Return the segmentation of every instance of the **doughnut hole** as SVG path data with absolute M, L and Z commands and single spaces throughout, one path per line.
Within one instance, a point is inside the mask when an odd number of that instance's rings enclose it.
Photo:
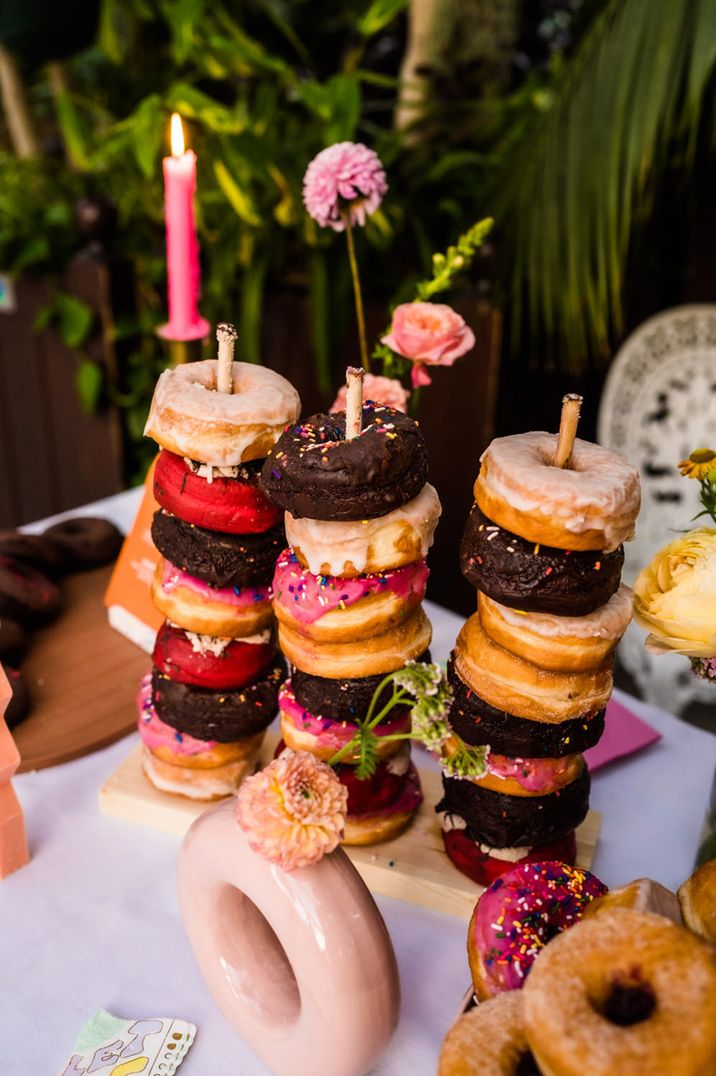
M 652 1014 L 656 1006 L 656 998 L 653 990 L 649 984 L 635 978 L 634 981 L 615 980 L 604 1002 L 603 1015 L 612 1023 L 621 1027 L 629 1027 L 647 1020 Z
M 514 1076 L 542 1076 L 541 1072 L 531 1051 L 527 1050 L 518 1059 L 514 1072 Z

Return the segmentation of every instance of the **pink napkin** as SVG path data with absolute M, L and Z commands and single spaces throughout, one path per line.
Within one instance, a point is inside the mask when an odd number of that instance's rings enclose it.
M 585 756 L 589 769 L 592 773 L 608 763 L 634 753 L 660 740 L 662 735 L 650 726 L 616 699 L 612 698 L 607 707 L 604 732 L 598 744 L 586 751 Z

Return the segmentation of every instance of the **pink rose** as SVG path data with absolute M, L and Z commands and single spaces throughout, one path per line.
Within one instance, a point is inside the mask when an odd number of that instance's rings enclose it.
M 475 346 L 475 335 L 461 316 L 448 305 L 426 302 L 414 302 L 399 305 L 394 311 L 392 324 L 389 333 L 382 338 L 382 343 L 415 364 L 412 373 L 412 381 L 414 386 L 432 383 L 424 365 L 449 365 Z
M 410 394 L 398 380 L 366 373 L 363 380 L 363 399 L 368 400 L 406 412 L 408 399 Z M 346 388 L 344 384 L 339 390 L 330 410 L 331 412 L 344 411 L 346 406 Z

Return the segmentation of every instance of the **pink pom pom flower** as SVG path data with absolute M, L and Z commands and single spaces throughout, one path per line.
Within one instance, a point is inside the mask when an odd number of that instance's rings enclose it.
M 383 405 L 405 412 L 410 394 L 398 380 L 371 374 L 365 374 L 363 381 L 363 399 Z M 347 390 L 345 384 L 339 390 L 330 410 L 332 412 L 345 411 Z
M 339 232 L 345 229 L 344 214 L 348 214 L 351 225 L 364 225 L 366 216 L 374 213 L 380 205 L 388 187 L 382 163 L 375 152 L 361 143 L 341 142 L 328 147 L 319 153 L 308 166 L 303 182 L 303 200 L 308 213 L 322 227 L 330 227 Z
M 380 341 L 398 354 L 413 362 L 412 383 L 414 387 L 431 384 L 431 379 L 425 367 L 429 365 L 452 365 L 455 360 L 475 346 L 475 335 L 461 316 L 448 305 L 428 302 L 401 303 L 395 310 L 389 333 Z

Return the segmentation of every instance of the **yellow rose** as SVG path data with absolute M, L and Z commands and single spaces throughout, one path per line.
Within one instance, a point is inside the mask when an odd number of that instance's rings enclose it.
M 641 572 L 634 587 L 635 619 L 651 633 L 646 641 L 646 649 L 653 653 L 677 652 L 692 657 L 711 657 L 716 655 L 716 529 L 700 528 L 678 538 L 657 553 L 648 567 Z

